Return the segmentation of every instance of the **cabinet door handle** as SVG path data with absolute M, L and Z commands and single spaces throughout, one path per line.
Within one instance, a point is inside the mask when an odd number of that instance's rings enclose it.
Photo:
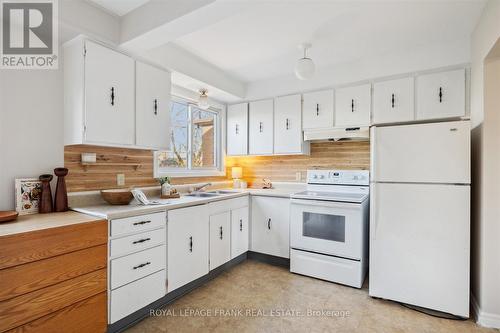
M 269 230 L 271 229 L 271 218 L 269 218 L 268 221 L 267 225 Z
M 220 238 L 222 241 L 223 237 L 223 228 L 224 227 L 220 226 Z
M 115 102 L 115 88 L 113 87 L 111 87 L 111 96 L 110 94 L 111 100 L 111 105 L 114 106 Z
M 243 231 L 242 220 L 241 218 L 240 221 L 240 231 Z
M 259 132 L 262 133 L 263 131 L 263 123 L 261 122 L 259 122 Z
M 158 104 L 157 99 L 154 99 L 154 114 L 157 115 L 158 113 Z
M 142 221 L 133 223 L 134 226 L 142 225 L 147 224 L 152 222 L 149 220 L 146 221 Z
M 239 125 L 237 124 L 235 124 L 235 134 L 238 135 L 239 133 Z
M 316 107 L 316 115 L 319 116 L 319 105 L 317 102 Z
M 351 102 L 351 112 L 354 112 L 354 99 L 352 99 Z
M 290 121 L 287 117 L 286 119 L 286 130 L 289 130 L 290 128 Z
M 395 106 L 395 96 L 396 95 L 392 94 L 391 102 L 392 106 L 393 109 Z
M 189 238 L 189 251 L 192 252 L 193 252 L 193 238 L 191 235 Z
M 439 102 L 442 103 L 442 99 L 443 95 L 442 87 L 440 87 L 439 90 Z
M 147 263 L 143 263 L 133 267 L 134 270 L 137 269 L 144 267 L 151 264 L 151 262 L 145 262 Z
M 143 238 L 145 239 L 141 239 L 134 241 L 133 240 L 133 244 L 136 244 L 145 242 L 151 240 L 151 238 Z

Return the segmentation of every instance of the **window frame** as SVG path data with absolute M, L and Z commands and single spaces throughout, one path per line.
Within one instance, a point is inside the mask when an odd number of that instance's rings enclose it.
M 224 158 L 224 148 L 225 126 L 223 126 L 225 122 L 225 111 L 223 107 L 220 108 L 212 106 L 207 110 L 201 110 L 204 111 L 211 112 L 216 115 L 214 125 L 215 167 L 192 167 L 192 153 L 193 135 L 194 135 L 192 118 L 193 108 L 198 108 L 196 103 L 192 100 L 177 96 L 172 95 L 171 102 L 174 102 L 186 104 L 188 108 L 188 147 L 187 166 L 184 168 L 177 168 L 173 167 L 167 168 L 160 168 L 158 164 L 158 154 L 166 150 L 155 151 L 153 156 L 154 176 L 156 178 L 167 176 L 175 178 L 178 177 L 193 177 L 216 176 L 226 176 Z

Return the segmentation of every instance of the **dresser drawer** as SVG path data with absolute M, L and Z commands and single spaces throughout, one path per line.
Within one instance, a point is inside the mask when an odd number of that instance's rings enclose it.
M 110 312 L 110 323 L 113 323 L 140 309 L 164 296 L 166 293 L 166 274 L 165 270 L 162 270 L 144 278 L 111 291 Z
M 158 213 L 148 214 L 118 219 L 111 220 L 111 230 L 110 232 L 112 237 L 134 233 L 137 233 L 152 229 L 166 226 L 166 212 L 160 212 Z
M 116 239 L 112 239 L 110 242 L 110 256 L 114 257 L 142 250 L 163 244 L 165 243 L 166 233 L 165 229 L 163 228 L 161 229 L 153 230 Z
M 166 265 L 166 245 L 162 245 L 153 248 L 115 259 L 111 260 L 111 289 L 114 289 L 128 283 L 160 270 L 165 269 Z

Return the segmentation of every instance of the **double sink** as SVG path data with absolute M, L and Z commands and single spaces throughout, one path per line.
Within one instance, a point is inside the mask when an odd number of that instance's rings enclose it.
M 216 191 L 202 192 L 195 192 L 185 195 L 189 197 L 207 198 L 220 196 L 226 194 L 234 194 L 237 192 L 225 190 L 214 190 Z

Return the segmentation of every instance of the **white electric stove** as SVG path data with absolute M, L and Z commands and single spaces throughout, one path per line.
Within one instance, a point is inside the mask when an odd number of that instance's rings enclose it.
M 359 288 L 362 286 L 366 274 L 368 262 L 368 229 L 369 207 L 369 172 L 362 170 L 307 170 L 307 181 L 308 185 L 306 191 L 296 193 L 291 196 L 290 233 L 291 240 L 290 267 L 291 272 L 302 274 Z

